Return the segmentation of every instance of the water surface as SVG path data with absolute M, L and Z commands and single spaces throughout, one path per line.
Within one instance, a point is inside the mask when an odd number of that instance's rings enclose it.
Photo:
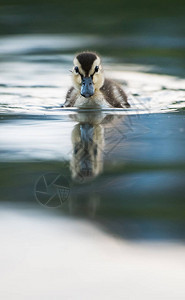
M 1 38 L 0 88 L 1 96 L 0 106 L 1 112 L 1 139 L 0 154 L 2 170 L 6 170 L 6 164 L 11 166 L 13 174 L 23 167 L 23 172 L 20 180 L 24 182 L 24 172 L 29 174 L 30 170 L 41 173 L 40 166 L 45 166 L 44 172 L 58 171 L 67 176 L 72 186 L 81 173 L 80 168 L 89 164 L 89 169 L 95 181 L 84 183 L 83 192 L 87 201 L 92 187 L 88 184 L 93 184 L 93 190 L 99 190 L 99 182 L 114 178 L 109 190 L 101 188 L 101 192 L 98 196 L 100 202 L 107 198 L 114 199 L 114 205 L 119 211 L 120 204 L 115 206 L 115 200 L 124 199 L 124 194 L 131 200 L 141 194 L 141 201 L 147 196 L 151 202 L 166 201 L 172 198 L 172 188 L 176 196 L 173 200 L 175 206 L 178 197 L 181 202 L 183 193 L 184 159 L 184 122 L 185 80 L 176 76 L 155 74 L 152 66 L 148 66 L 122 63 L 115 57 L 103 56 L 103 61 L 106 75 L 119 81 L 128 95 L 131 109 L 114 109 L 83 111 L 75 108 L 62 110 L 61 105 L 65 100 L 65 94 L 71 84 L 70 71 L 72 65 L 73 55 L 69 53 L 77 49 L 83 44 L 86 48 L 97 43 L 100 39 L 94 36 L 38 35 L 20 35 L 18 36 Z M 88 137 L 89 156 L 82 164 L 82 157 L 85 153 L 74 154 L 77 141 L 83 149 L 83 131 Z M 13 199 L 15 195 L 17 200 L 22 201 L 10 187 L 6 197 Z M 36 173 L 29 184 L 29 189 L 34 189 L 33 181 L 38 179 Z M 90 144 L 90 135 L 96 136 L 94 144 Z M 96 143 L 96 157 L 91 153 Z M 106 38 L 100 42 L 106 46 Z M 174 210 L 174 217 L 178 218 L 177 214 Z M 120 200 L 123 206 L 126 201 Z M 75 195 L 75 188 L 71 188 Z M 126 188 L 123 183 L 126 179 Z
M 28 289 L 30 291 L 28 299 L 37 299 L 39 294 L 57 299 L 66 298 L 72 285 L 73 291 L 70 299 L 81 299 L 81 295 L 88 299 L 111 299 L 120 297 L 124 277 L 126 284 L 123 295 L 128 299 L 133 283 L 138 297 L 144 299 L 169 298 L 174 291 L 176 300 L 184 298 L 185 293 L 182 281 L 184 272 L 185 206 L 184 198 L 185 158 L 185 80 L 182 75 L 184 71 L 183 57 L 175 55 L 170 66 L 166 64 L 167 55 L 157 56 L 153 60 L 151 52 L 144 56 L 144 45 L 152 47 L 158 43 L 157 51 L 164 47 L 164 39 L 159 37 L 150 39 L 120 36 L 112 38 L 96 36 L 53 34 L 29 34 L 0 37 L 0 116 L 1 130 L 0 135 L 1 237 L 3 242 L 1 267 L 4 280 L 1 290 L 3 297 L 10 299 L 24 299 Z M 106 75 L 119 81 L 129 96 L 130 109 L 113 109 L 84 111 L 75 109 L 61 109 L 61 105 L 65 100 L 65 95 L 71 83 L 70 74 L 74 53 L 82 49 L 93 49 L 98 46 L 102 50 L 104 67 Z M 69 184 L 70 196 L 62 204 L 56 196 L 44 206 L 38 201 L 36 191 L 37 182 L 44 174 L 61 174 Z M 184 51 L 184 39 L 179 36 L 167 40 L 168 47 L 175 47 Z M 7 285 L 10 281 L 15 283 L 14 289 L 7 294 Z M 126 44 L 132 46 L 134 59 L 130 59 Z M 122 49 L 119 53 L 108 46 L 117 44 Z M 81 283 L 89 279 L 89 284 L 85 292 Z M 143 296 L 143 278 L 145 279 L 147 297 Z M 94 287 L 99 285 L 99 295 L 94 294 Z M 111 286 L 111 293 L 105 286 L 105 282 Z M 67 288 L 61 288 L 61 278 Z M 78 278 L 70 275 L 78 273 Z M 14 252 L 10 250 L 13 244 Z M 52 188 L 48 192 L 54 192 Z

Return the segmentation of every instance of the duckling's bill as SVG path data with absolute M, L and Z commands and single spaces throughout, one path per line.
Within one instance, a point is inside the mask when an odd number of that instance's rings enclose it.
M 91 97 L 93 94 L 94 96 L 94 86 L 93 82 L 92 77 L 83 77 L 82 80 L 81 91 L 81 95 L 86 98 Z

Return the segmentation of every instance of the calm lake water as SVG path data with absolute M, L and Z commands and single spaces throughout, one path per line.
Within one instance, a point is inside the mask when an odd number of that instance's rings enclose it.
M 185 250 L 184 246 L 185 234 L 185 101 L 184 57 L 180 55 L 159 54 L 166 47 L 181 54 L 185 47 L 185 40 L 180 35 L 164 39 L 162 36 L 133 36 L 102 37 L 94 35 L 46 34 L 21 34 L 0 36 L 0 165 L 1 208 L 0 229 L 2 245 L 1 250 L 2 299 L 45 299 L 122 299 L 158 299 L 184 299 Z M 71 83 L 70 71 L 74 54 L 80 49 L 97 49 L 103 54 L 103 64 L 107 76 L 119 80 L 129 97 L 131 108 L 123 110 L 117 109 L 93 110 L 61 109 L 61 105 L 65 100 L 65 94 Z M 145 55 L 145 47 L 153 47 L 153 52 Z

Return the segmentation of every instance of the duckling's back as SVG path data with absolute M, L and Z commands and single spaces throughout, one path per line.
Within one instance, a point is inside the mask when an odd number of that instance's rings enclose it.
M 104 82 L 104 83 L 100 90 L 102 93 L 106 101 L 113 107 L 119 108 L 128 107 L 126 108 L 130 107 L 130 103 L 129 105 L 127 96 L 120 85 L 116 82 L 109 79 L 105 79 Z

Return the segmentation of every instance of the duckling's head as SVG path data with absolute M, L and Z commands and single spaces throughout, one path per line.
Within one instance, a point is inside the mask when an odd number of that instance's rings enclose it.
M 95 92 L 99 90 L 102 86 L 104 82 L 104 78 L 103 71 L 100 58 L 96 53 L 90 52 L 82 52 L 77 55 L 74 59 L 74 65 L 72 73 L 73 82 L 76 89 L 78 89 L 81 95 L 86 98 L 93 96 Z

